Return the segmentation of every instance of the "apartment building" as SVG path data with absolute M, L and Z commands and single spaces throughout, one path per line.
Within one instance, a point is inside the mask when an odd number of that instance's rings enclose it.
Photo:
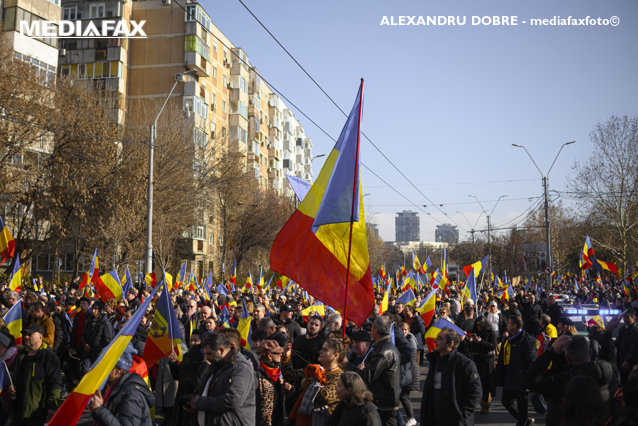
M 187 0 L 178 4 L 169 0 L 62 0 L 57 14 L 66 20 L 82 21 L 85 26 L 89 20 L 122 19 L 128 23 L 145 21 L 144 28 L 147 37 L 136 39 L 99 38 L 93 39 L 61 40 L 60 49 L 54 57 L 59 63 L 59 74 L 75 79 L 91 80 L 104 94 L 112 119 L 121 124 L 141 110 L 157 110 L 168 95 L 178 73 L 189 72 L 185 82 L 177 85 L 170 99 L 171 103 L 182 106 L 193 126 L 193 142 L 196 146 L 194 165 L 213 164 L 226 152 L 239 152 L 245 155 L 247 170 L 253 172 L 261 188 L 270 188 L 283 195 L 290 195 L 289 187 L 284 177 L 286 172 L 311 180 L 312 143 L 292 113 L 261 77 L 244 50 L 234 45 L 214 24 L 209 13 L 196 1 Z M 217 271 L 221 264 L 219 249 L 224 243 L 220 238 L 222 224 L 217 220 L 213 206 L 204 205 L 199 209 L 197 222 L 184 235 L 190 259 L 198 265 L 200 275 L 210 267 Z M 284 156 L 284 126 L 287 120 L 289 130 L 288 157 Z M 289 160 L 289 169 L 284 168 L 284 158 Z M 30 0 L 45 3 L 49 0 Z

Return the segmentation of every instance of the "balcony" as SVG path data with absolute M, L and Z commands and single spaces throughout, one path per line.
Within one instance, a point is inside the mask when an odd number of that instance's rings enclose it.
M 188 51 L 185 54 L 185 66 L 190 70 L 194 70 L 198 76 L 209 76 L 211 67 L 210 63 L 196 52 Z

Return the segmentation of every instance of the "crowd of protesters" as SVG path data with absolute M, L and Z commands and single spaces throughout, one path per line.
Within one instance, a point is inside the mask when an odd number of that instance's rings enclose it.
M 377 315 L 384 293 L 378 292 L 375 310 L 360 328 L 349 322 L 344 329 L 341 316 L 335 312 L 301 314 L 304 309 L 316 302 L 300 288 L 284 292 L 278 287 L 221 293 L 175 289 L 170 293 L 182 336 L 183 359 L 178 363 L 175 352 L 148 370 L 141 356 L 155 314 L 151 303 L 123 354 L 107 378 L 106 387 L 93 396 L 87 406 L 85 421 L 99 425 L 150 425 L 155 422 L 167 425 L 417 425 L 473 425 L 475 414 L 488 413 L 498 385 L 502 388 L 502 403 L 518 426 L 535 422 L 528 410 L 528 397 L 550 425 L 634 425 L 638 423 L 638 326 L 635 322 L 637 296 L 633 288 L 628 296 L 612 284 L 582 283 L 576 292 L 571 284 L 553 289 L 571 296 L 575 306 L 590 303 L 622 312 L 604 326 L 588 325 L 588 336 L 580 334 L 552 295 L 516 287 L 516 295 L 507 300 L 497 297 L 498 289 L 480 289 L 477 302 L 463 299 L 456 290 L 438 290 L 435 319 L 426 325 L 417 310 L 428 291 L 424 288 L 406 307 L 391 296 L 386 313 Z M 8 368 L 10 382 L 1 393 L 0 424 L 43 425 L 89 370 L 104 349 L 150 295 L 149 288 L 131 289 L 122 301 L 82 297 L 76 283 L 56 287 L 40 280 L 40 292 L 25 289 L 19 294 L 4 287 L 0 301 L 4 314 L 16 303 L 22 304 L 22 345 L 18 345 L 5 323 L 0 323 L 0 356 Z M 451 329 L 442 329 L 429 352 L 425 339 L 428 329 L 439 318 L 445 318 L 467 333 L 463 336 Z M 250 341 L 245 341 L 237 328 L 244 303 L 252 317 Z M 415 415 L 410 398 L 422 390 L 420 416 Z M 419 382 L 421 366 L 428 366 L 424 384 Z

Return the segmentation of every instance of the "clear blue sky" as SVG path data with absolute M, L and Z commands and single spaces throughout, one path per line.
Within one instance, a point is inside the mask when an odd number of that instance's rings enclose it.
M 460 224 L 462 239 L 468 238 L 468 223 L 457 211 L 464 212 L 473 226 L 482 209 L 467 194 L 477 195 L 489 212 L 500 195 L 507 194 L 493 213 L 493 224 L 498 225 L 516 218 L 533 204 L 542 191 L 540 175 L 522 149 L 511 147 L 512 142 L 525 145 L 545 173 L 563 142 L 574 140 L 578 142 L 564 149 L 550 175 L 550 189 L 564 190 L 574 161 L 586 159 L 592 147 L 588 134 L 597 122 L 605 121 L 610 115 L 638 115 L 638 0 L 330 0 L 316 1 L 282 0 L 276 1 L 244 0 L 252 10 L 345 111 L 351 110 L 360 77 L 366 78 L 362 129 L 432 202 L 443 205 L 445 216 L 399 175 L 367 141 L 362 139 L 362 161 L 417 206 L 428 205 L 426 215 L 364 169 L 362 173 L 367 218 L 378 223 L 382 238 L 394 241 L 394 213 L 406 209 L 420 212 L 422 240 L 433 240 L 435 226 L 443 221 Z M 215 23 L 237 46 L 242 47 L 261 74 L 336 139 L 346 119 L 328 100 L 236 0 L 201 1 Z M 467 16 L 465 26 L 381 26 L 383 16 Z M 558 17 L 619 18 L 619 26 L 530 26 L 530 19 Z M 334 143 L 296 110 L 295 114 L 313 140 L 315 154 L 328 153 Z M 519 26 L 471 26 L 471 16 L 516 15 Z M 323 161 L 320 157 L 313 166 L 316 175 Z M 485 229 L 485 217 L 481 217 L 476 228 Z

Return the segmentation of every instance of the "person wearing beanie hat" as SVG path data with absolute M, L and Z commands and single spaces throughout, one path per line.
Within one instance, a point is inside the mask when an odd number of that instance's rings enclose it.
M 155 405 L 155 398 L 148 386 L 140 375 L 129 371 L 133 363 L 133 355 L 138 352 L 129 342 L 107 379 L 107 385 L 103 394 L 98 390 L 89 402 L 88 407 L 92 417 L 98 426 L 118 424 L 126 424 L 148 426 L 152 426 L 153 422 L 151 418 L 150 407 Z
M 100 300 L 96 300 L 92 305 L 86 321 L 84 331 L 82 336 L 83 350 L 88 356 L 92 364 L 98 357 L 101 351 L 110 343 L 113 338 L 113 329 L 106 315 L 102 313 L 103 304 Z

